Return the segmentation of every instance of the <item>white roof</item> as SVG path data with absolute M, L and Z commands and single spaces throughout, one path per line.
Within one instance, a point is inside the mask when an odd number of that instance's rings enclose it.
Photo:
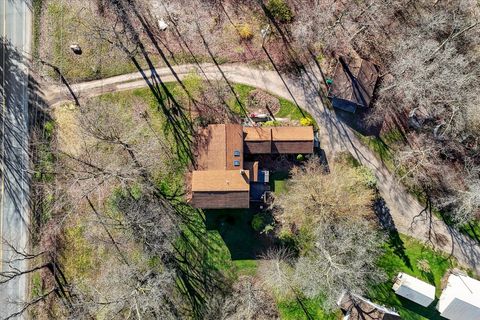
M 435 298 L 435 287 L 423 281 L 404 273 L 400 273 L 397 275 L 397 279 L 393 287 L 393 289 L 397 295 L 401 296 L 419 304 L 423 306 L 427 306 L 431 304 Z
M 448 278 L 447 284 L 440 297 L 439 302 L 437 307 L 443 317 L 454 320 L 459 319 L 480 319 L 480 281 L 461 274 L 451 274 Z

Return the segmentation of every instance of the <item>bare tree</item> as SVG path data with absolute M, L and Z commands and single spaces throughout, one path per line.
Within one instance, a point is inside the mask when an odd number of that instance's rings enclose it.
M 297 167 L 292 170 L 292 177 L 287 185 L 288 191 L 278 197 L 275 201 L 277 216 L 284 227 L 294 226 L 298 228 L 313 226 L 332 217 L 336 217 L 357 215 L 362 216 L 371 213 L 371 204 L 373 200 L 373 190 L 367 186 L 364 174 L 360 170 L 341 163 L 332 163 L 330 173 L 326 174 L 325 169 L 317 158 L 313 158 L 302 167 Z
M 313 245 L 298 260 L 295 266 L 294 281 L 296 287 L 307 297 L 323 296 L 324 300 L 324 307 L 330 310 L 334 308 L 336 300 L 343 291 L 362 294 L 372 284 L 378 283 L 385 279 L 383 271 L 377 266 L 378 259 L 382 253 L 382 239 L 378 232 L 365 220 L 345 217 L 340 219 L 335 219 L 317 226 L 314 231 Z
M 241 276 L 233 285 L 226 297 L 217 297 L 210 309 L 210 313 L 205 315 L 205 319 L 240 320 L 260 320 L 279 319 L 279 316 L 276 304 L 273 298 L 261 285 L 254 277 L 248 276 Z
M 283 297 L 291 297 L 294 293 L 294 288 L 292 284 L 293 267 L 294 261 L 293 254 L 285 248 L 269 249 L 262 257 L 263 260 L 259 269 L 259 275 L 266 287 L 270 288 L 272 292 L 274 292 L 276 296 Z

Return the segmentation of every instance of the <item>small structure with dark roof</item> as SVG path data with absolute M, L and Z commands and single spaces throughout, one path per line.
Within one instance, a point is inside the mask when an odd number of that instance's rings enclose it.
M 399 320 L 401 319 L 398 313 L 383 306 L 374 303 L 358 295 L 352 293 L 348 293 L 344 292 L 342 294 L 337 302 L 337 304 L 345 315 L 344 319 L 353 320 Z
M 332 100 L 333 107 L 346 111 L 354 113 L 358 107 L 365 108 L 369 106 L 371 101 L 378 77 L 378 73 L 374 64 L 368 61 L 361 59 L 355 59 L 339 57 L 333 78 L 333 82 L 330 86 L 328 93 L 328 97 Z

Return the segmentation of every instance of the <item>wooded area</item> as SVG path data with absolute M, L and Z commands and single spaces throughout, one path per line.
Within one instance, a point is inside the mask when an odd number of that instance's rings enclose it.
M 480 216 L 480 92 L 480 8 L 477 0 L 436 1 L 426 0 L 358 0 L 101 0 L 79 1 L 43 0 L 40 5 L 35 71 L 47 82 L 66 86 L 73 102 L 56 105 L 36 119 L 32 133 L 32 209 L 34 217 L 31 252 L 15 251 L 19 259 L 30 260 L 31 269 L 1 274 L 2 283 L 25 273 L 31 274 L 32 292 L 29 302 L 21 301 L 22 309 L 38 319 L 102 318 L 123 319 L 285 319 L 282 303 L 296 301 L 307 319 L 312 319 L 303 302 L 313 300 L 326 320 L 335 318 L 336 300 L 343 291 L 367 295 L 372 288 L 380 288 L 391 276 L 382 259 L 391 251 L 410 267 L 399 233 L 384 227 L 374 210 L 381 199 L 376 191 L 376 178 L 368 169 L 344 157 L 303 161 L 303 156 L 295 159 L 283 192 L 275 190 L 273 204 L 260 215 L 266 221 L 259 232 L 269 240 L 270 248 L 259 257 L 253 274 L 231 258 L 221 233 L 214 235 L 206 227 L 208 213 L 193 208 L 186 203 L 185 173 L 196 166 L 195 153 L 202 142 L 196 133 L 211 123 L 240 122 L 242 117 L 261 105 L 282 113 L 283 101 L 261 90 L 246 95 L 225 77 L 220 67 L 224 63 L 245 63 L 299 80 L 313 65 L 324 75 L 319 92 L 323 99 L 328 87 L 323 82 L 332 75 L 339 56 L 362 58 L 377 66 L 379 77 L 368 112 L 356 119 L 364 126 L 380 127 L 375 137 L 388 147 L 390 164 L 400 181 L 430 209 L 456 228 L 479 223 Z M 70 84 L 129 72 L 140 72 L 148 88 L 88 98 L 76 95 Z M 174 72 L 175 83 L 165 83 L 155 68 L 187 63 L 195 64 L 201 70 L 182 79 Z M 202 62 L 212 62 L 223 77 L 217 81 L 203 80 Z M 65 44 L 79 41 L 85 49 L 82 58 L 75 58 Z M 290 109 L 310 121 L 295 101 Z M 166 32 L 159 29 L 159 18 L 169 24 Z M 144 69 L 151 69 L 151 76 L 145 75 Z

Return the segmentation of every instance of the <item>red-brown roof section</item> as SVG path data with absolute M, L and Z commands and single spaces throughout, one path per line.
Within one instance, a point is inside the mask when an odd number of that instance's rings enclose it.
M 202 166 L 204 170 L 238 170 L 243 168 L 243 130 L 241 125 L 235 124 L 214 124 L 208 126 L 207 133 L 207 154 L 204 156 L 208 159 L 199 161 L 207 164 Z M 238 161 L 238 166 L 235 165 L 235 161 Z

